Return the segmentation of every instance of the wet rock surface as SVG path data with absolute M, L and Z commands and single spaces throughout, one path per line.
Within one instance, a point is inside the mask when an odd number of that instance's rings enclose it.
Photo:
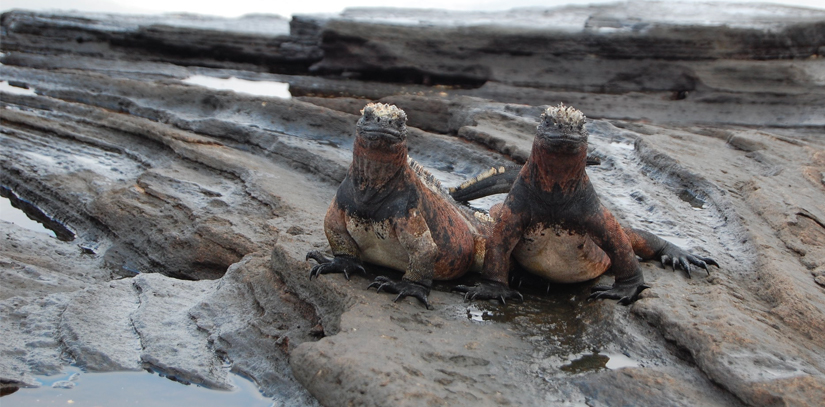
M 697 405 L 818 405 L 825 396 L 825 143 L 825 39 L 825 13 L 772 6 L 708 5 L 685 18 L 678 4 L 632 2 L 625 5 L 486 13 L 440 13 L 406 10 L 349 10 L 337 16 L 254 16 L 231 20 L 191 16 L 154 17 L 14 12 L 3 14 L 0 77 L 0 183 L 14 204 L 66 227 L 62 241 L 3 221 L 0 249 L 0 387 L 37 387 L 35 375 L 57 372 L 70 363 L 91 371 L 150 369 L 182 382 L 226 390 L 230 371 L 251 378 L 262 391 L 285 405 Z M 377 273 L 393 273 L 370 266 L 368 276 L 308 278 L 307 250 L 329 250 L 322 226 L 325 211 L 349 164 L 358 110 L 372 100 L 396 104 L 409 114 L 410 154 L 450 187 L 493 166 L 519 164 L 527 158 L 541 107 L 563 101 L 588 115 L 592 154 L 603 162 L 587 169 L 602 200 L 625 225 L 649 230 L 691 251 L 716 258 L 723 267 L 691 275 L 644 263 L 645 279 L 652 285 L 632 307 L 585 300 L 593 283 L 551 287 L 533 276 L 519 276 L 524 303 L 467 303 L 449 287 L 474 280 L 438 283 L 430 298 L 433 310 L 365 288 Z M 289 83 L 291 98 L 264 97 L 192 86 L 181 81 L 194 75 Z M 471 203 L 483 209 L 500 200 L 500 196 Z

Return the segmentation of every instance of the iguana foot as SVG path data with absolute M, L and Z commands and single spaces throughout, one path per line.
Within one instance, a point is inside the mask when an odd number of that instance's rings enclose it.
M 687 272 L 688 278 L 691 278 L 692 266 L 700 267 L 706 270 L 707 274 L 711 275 L 707 265 L 719 266 L 715 259 L 693 255 L 678 247 L 669 243 L 660 251 L 660 258 L 663 268 L 670 263 L 675 272 L 678 263 L 681 268 Z
M 306 256 L 306 260 L 312 259 L 319 263 L 312 267 L 309 278 L 318 277 L 322 274 L 337 273 L 343 273 L 346 279 L 349 280 L 349 274 L 358 271 L 367 274 L 363 266 L 355 258 L 347 256 L 336 256 L 331 260 L 318 251 L 309 251 Z
M 636 301 L 642 291 L 650 287 L 645 284 L 638 284 L 640 285 L 611 286 L 601 285 L 595 286 L 591 288 L 592 294 L 587 298 L 591 300 L 598 299 L 616 299 L 620 305 L 628 305 Z
M 506 306 L 506 299 L 518 299 L 523 302 L 523 295 L 518 291 L 498 283 L 492 282 L 480 282 L 473 286 L 458 285 L 451 289 L 451 291 L 465 292 L 464 297 L 465 301 L 496 299 Z
M 399 295 L 392 302 L 396 302 L 401 299 L 408 296 L 416 298 L 428 309 L 432 309 L 428 302 L 428 295 L 430 291 L 430 288 L 422 284 L 404 280 L 396 281 L 384 276 L 378 276 L 367 288 L 377 287 L 376 294 L 383 290 L 390 293 L 394 293 Z

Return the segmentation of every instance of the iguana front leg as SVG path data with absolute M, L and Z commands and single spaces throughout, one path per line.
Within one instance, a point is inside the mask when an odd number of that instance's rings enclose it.
M 407 296 L 415 297 L 430 310 L 428 295 L 432 285 L 436 260 L 439 249 L 434 240 L 424 217 L 419 213 L 418 209 L 411 209 L 405 218 L 395 219 L 394 224 L 395 233 L 401 245 L 407 253 L 409 259 L 407 268 L 401 281 L 395 281 L 387 277 L 379 276 L 368 287 L 376 287 L 378 292 L 385 291 L 398 294 L 394 301 L 395 302 Z M 449 250 L 448 246 L 441 250 Z
M 673 244 L 649 232 L 637 229 L 625 228 L 625 232 L 628 236 L 632 244 L 635 253 L 644 260 L 649 260 L 653 259 L 660 260 L 664 267 L 670 262 L 674 271 L 678 265 L 685 270 L 690 279 L 693 265 L 705 269 L 708 275 L 711 275 L 707 265 L 720 266 L 713 258 L 693 255 Z
M 358 271 L 367 274 L 361 263 L 358 246 L 347 230 L 344 210 L 338 206 L 337 199 L 333 199 L 324 220 L 324 230 L 331 247 L 334 257 L 333 259 L 328 259 L 321 253 L 317 251 L 307 252 L 306 259 L 315 259 L 319 264 L 313 266 L 310 272 L 310 278 L 330 273 L 343 273 L 346 279 L 349 280 L 349 274 Z
M 465 292 L 465 300 L 477 300 L 497 299 L 504 305 L 507 299 L 518 299 L 524 301 L 521 293 L 509 287 L 509 273 L 511 265 L 511 254 L 523 235 L 526 222 L 523 213 L 526 211 L 513 211 L 510 205 L 512 201 L 508 199 L 495 216 L 495 225 L 487 241 L 482 275 L 487 281 L 479 283 L 473 286 L 457 285 L 451 291 Z
M 592 288 L 593 292 L 589 298 L 594 299 L 606 298 L 619 300 L 620 304 L 627 305 L 637 300 L 640 293 L 645 289 L 650 288 L 644 282 L 644 278 L 630 240 L 614 216 L 600 204 L 584 221 L 584 226 L 588 234 L 599 247 L 607 254 L 611 261 L 611 268 L 616 276 L 613 286 L 597 286 Z

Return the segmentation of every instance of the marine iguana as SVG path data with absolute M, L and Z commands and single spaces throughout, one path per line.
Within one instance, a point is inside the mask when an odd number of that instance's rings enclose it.
M 610 270 L 615 274 L 613 286 L 595 286 L 591 298 L 617 299 L 622 304 L 628 304 L 636 300 L 641 292 L 647 288 L 636 255 L 644 260 L 659 259 L 664 264 L 671 259 L 674 270 L 677 264 L 690 274 L 691 264 L 703 268 L 709 273 L 708 265 L 719 265 L 714 259 L 692 255 L 672 244 L 646 231 L 622 227 L 610 212 L 601 204 L 585 170 L 588 133 L 584 127 L 585 116 L 576 109 L 560 105 L 546 109 L 541 118 L 529 158 L 516 176 L 501 177 L 500 168 L 489 172 L 487 178 L 500 178 L 491 183 L 491 194 L 502 189 L 502 185 L 513 179 L 511 188 L 504 202 L 491 209 L 494 225 L 487 244 L 482 276 L 491 282 L 471 286 L 456 286 L 454 290 L 464 292 L 467 299 L 515 298 L 519 293 L 507 286 L 511 257 L 527 270 L 552 282 L 569 283 L 591 280 Z M 466 201 L 465 186 L 451 192 Z
M 491 224 L 486 214 L 474 212 L 454 201 L 436 179 L 408 156 L 406 118 L 405 112 L 395 106 L 379 103 L 370 103 L 362 111 L 362 116 L 357 123 L 352 163 L 325 216 L 324 229 L 334 255 L 332 260 L 317 251 L 311 251 L 306 256 L 319 262 L 310 270 L 310 278 L 329 273 L 343 273 L 348 280 L 351 272 L 364 271 L 362 261 L 404 271 L 402 281 L 395 281 L 380 275 L 368 286 L 398 294 L 395 301 L 407 296 L 415 297 L 429 309 L 428 296 L 433 280 L 457 279 L 471 269 L 480 271 L 484 256 L 485 238 Z

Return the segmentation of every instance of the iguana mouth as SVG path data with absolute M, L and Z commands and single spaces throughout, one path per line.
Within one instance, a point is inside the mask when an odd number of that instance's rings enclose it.
M 546 140 L 553 141 L 560 141 L 580 143 L 587 143 L 587 136 L 581 136 L 574 134 L 564 134 L 548 132 L 543 132 L 538 135 L 542 137 Z
M 358 132 L 359 135 L 369 140 L 373 140 L 386 139 L 397 142 L 403 141 L 405 139 L 404 132 L 378 124 L 366 124 L 359 127 Z

